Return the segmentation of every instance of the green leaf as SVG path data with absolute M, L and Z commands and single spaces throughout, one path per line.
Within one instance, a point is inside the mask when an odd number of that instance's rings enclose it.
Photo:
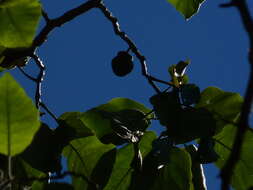
M 232 177 L 232 181 L 231 183 L 234 189 L 238 190 L 242 190 L 249 189 L 250 186 L 253 186 L 252 175 L 253 177 L 253 161 L 252 163 L 253 157 L 252 151 L 253 143 L 253 134 L 252 129 L 248 129 L 245 135 L 239 162 L 237 164 L 234 171 L 234 175 Z M 231 152 L 234 139 L 236 132 L 236 126 L 229 124 L 223 128 L 222 132 L 215 136 L 214 139 L 216 140 L 215 147 L 214 147 L 216 152 L 217 152 L 220 157 L 216 163 L 215 164 L 218 168 L 222 168 L 226 162 Z
M 106 186 L 105 185 L 105 190 L 117 189 L 124 190 L 132 189 L 131 186 L 134 179 L 134 170 L 133 166 L 135 151 L 133 143 L 128 145 L 123 147 L 117 150 L 116 158 L 115 161 L 111 175 Z M 146 132 L 139 143 L 138 147 L 139 147 L 143 160 L 151 151 L 152 149 L 152 143 L 156 136 L 153 132 Z M 136 172 L 140 172 L 139 170 Z
M 31 45 L 37 28 L 38 27 L 39 19 L 41 15 L 41 6 L 38 0 L 12 0 L 10 1 L 6 1 L 0 2 L 0 28 L 4 28 L 4 30 L 0 30 L 0 45 L 6 47 L 12 48 L 19 47 L 27 47 Z
M 139 143 L 139 148 L 144 159 L 151 151 L 153 146 L 153 141 L 157 138 L 155 133 L 151 131 L 147 131 L 141 139 L 141 141 Z
M 183 190 L 190 190 L 193 188 L 192 179 L 191 166 L 192 166 L 190 154 L 186 151 L 182 149 L 174 147 L 170 150 L 169 161 L 163 168 L 158 171 L 159 173 L 155 181 L 154 185 L 151 189 L 164 189 Z
M 201 98 L 197 105 L 195 106 L 198 107 L 204 107 L 212 103 L 215 97 L 216 97 L 223 94 L 225 92 L 220 89 L 215 87 L 207 87 L 206 89 L 201 92 Z
M 176 8 L 176 10 L 180 12 L 185 18 L 186 19 L 188 19 L 198 12 L 201 5 L 204 1 L 205 0 L 166 0 L 170 3 Z
M 223 128 L 226 123 L 236 123 L 238 120 L 240 115 L 241 109 L 243 102 L 243 98 L 237 93 L 227 92 L 223 91 L 218 88 L 214 87 L 208 87 L 201 93 L 201 97 L 199 102 L 196 105 L 197 108 L 204 108 L 211 112 L 216 120 L 216 132 L 218 132 Z
M 87 111 L 82 114 L 80 118 L 84 125 L 91 129 L 102 142 L 107 143 L 113 143 L 119 145 L 124 143 L 128 141 L 126 141 L 120 137 L 116 135 L 115 127 L 119 126 L 119 130 L 124 130 L 122 131 L 128 132 L 132 130 L 140 130 L 139 127 L 143 128 L 143 123 L 146 123 L 146 121 L 142 119 L 138 123 L 141 125 L 136 125 L 136 120 L 133 125 L 128 123 L 132 123 L 131 119 L 126 119 L 128 114 L 133 115 L 138 117 L 150 112 L 151 110 L 145 107 L 144 105 L 129 99 L 123 98 L 116 98 L 105 104 L 97 107 Z M 153 114 L 149 114 L 146 118 L 148 119 L 153 117 Z M 114 126 L 116 119 L 120 125 Z M 144 128 L 147 128 L 149 123 L 146 124 Z
M 104 189 L 104 190 L 108 190 L 115 189 L 125 190 L 129 189 L 131 182 L 131 175 L 133 171 L 133 169 L 131 166 L 132 162 L 134 158 L 134 149 L 133 144 L 130 144 L 118 150 L 116 156 L 115 162 L 113 167 L 111 175 L 105 188 Z
M 150 152 L 144 160 L 143 170 L 138 173 L 134 173 L 132 185 L 130 189 L 136 190 L 140 189 L 153 190 L 167 189 L 180 190 L 192 190 L 193 188 L 192 180 L 191 165 L 191 158 L 189 154 L 185 150 L 175 147 L 170 147 L 170 153 L 168 156 L 168 162 L 162 168 L 158 168 L 156 156 L 153 155 L 153 152 Z
M 58 190 L 56 189 L 63 190 L 74 190 L 74 187 L 71 185 L 66 183 L 52 182 L 50 183 L 39 183 L 35 185 L 32 186 L 32 189 L 39 190 Z
M 47 177 L 47 173 L 44 173 L 32 167 L 19 156 L 12 158 L 12 162 L 13 174 L 14 175 L 16 179 L 20 179 L 22 180 L 18 181 L 19 182 L 14 184 L 17 185 L 20 189 L 20 185 L 25 186 L 33 186 L 37 184 L 44 183 L 46 182 L 33 181 L 25 180 L 23 179 L 36 178 L 43 178 Z
M 235 122 L 238 118 L 240 114 L 241 108 L 243 102 L 243 98 L 238 93 L 226 92 L 214 87 L 208 87 L 201 93 L 201 97 L 200 100 L 196 106 L 197 108 L 201 107 L 205 108 L 211 112 L 222 117 L 222 119 Z
M 39 115 L 38 111 L 33 104 L 32 100 L 26 95 L 24 91 L 19 85 L 12 77 L 9 73 L 5 73 L 3 77 L 0 78 L 0 100 L 1 98 L 0 105 L 0 153 L 7 155 L 11 155 L 12 156 L 22 152 L 31 142 L 35 134 L 39 128 L 40 123 L 39 120 Z
M 112 167 L 114 162 L 112 161 L 115 159 L 116 151 L 115 146 L 111 144 L 107 145 L 103 144 L 94 136 L 89 136 L 91 137 L 82 138 L 71 141 L 70 145 L 64 148 L 63 154 L 67 159 L 68 166 L 68 170 L 76 173 L 81 174 L 88 179 L 90 183 L 80 177 L 72 177 L 74 189 L 85 189 L 92 188 L 92 184 L 100 183 L 100 185 L 105 183 L 103 180 L 109 176 Z M 94 173 L 93 172 L 98 164 L 101 170 L 102 179 L 100 178 L 98 179 L 93 177 Z M 107 157 L 106 167 L 102 164 L 100 164 L 104 157 L 105 160 Z
M 94 133 L 87 127 L 86 127 L 80 119 L 81 113 L 79 112 L 67 112 L 63 114 L 58 118 L 58 121 L 59 125 L 54 131 L 54 137 L 58 144 L 60 149 L 62 149 L 72 140 L 79 138 L 81 138 L 94 135 Z
M 84 175 L 88 179 L 94 184 L 97 184 L 100 189 L 109 190 L 114 189 L 118 189 L 127 190 L 131 183 L 131 178 L 133 170 L 132 165 L 134 159 L 135 153 L 134 144 L 129 144 L 123 147 L 117 149 L 112 145 L 105 145 L 100 142 L 95 136 L 72 140 L 70 145 L 64 149 L 64 155 L 68 160 L 68 170 Z M 152 132 L 146 132 L 139 143 L 139 148 L 142 155 L 144 158 L 152 149 L 152 142 L 157 136 Z M 93 185 L 88 183 L 87 181 L 82 178 L 73 177 L 73 184 L 76 189 L 80 188 L 84 189 L 92 189 Z

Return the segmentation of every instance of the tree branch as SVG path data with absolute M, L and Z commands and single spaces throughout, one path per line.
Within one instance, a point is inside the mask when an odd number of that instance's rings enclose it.
M 236 165 L 240 158 L 241 151 L 244 137 L 246 132 L 249 127 L 249 123 L 248 122 L 249 118 L 249 114 L 251 110 L 251 106 L 253 98 L 253 22 L 248 8 L 245 0 L 232 0 L 231 2 L 227 4 L 221 6 L 224 7 L 228 7 L 235 6 L 239 11 L 243 24 L 244 27 L 248 35 L 250 43 L 250 48 L 248 56 L 249 61 L 250 65 L 250 75 L 245 95 L 240 118 L 232 149 L 232 151 L 227 161 L 221 171 L 220 175 L 222 179 L 221 189 L 224 190 L 228 190 L 231 179 L 234 172 L 233 172 Z
M 53 19 L 49 19 L 49 18 L 44 16 L 45 19 L 46 17 L 47 22 L 46 26 L 45 26 L 34 40 L 33 45 L 32 45 L 34 50 L 37 47 L 42 45 L 47 38 L 49 33 L 54 29 L 54 28 L 59 27 L 75 18 L 75 17 L 79 16 L 84 13 L 92 9 L 93 8 L 97 7 L 101 0 L 90 0 L 86 2 L 77 7 L 70 10 L 65 13 L 61 16 L 57 18 Z
M 40 71 L 36 79 L 36 87 L 35 100 L 35 104 L 37 108 L 39 108 L 41 101 L 41 86 L 43 79 L 43 78 L 45 74 L 45 67 L 42 62 L 37 55 L 33 54 L 31 56 L 34 60 L 38 67 L 39 67 Z
M 138 49 L 137 47 L 131 39 L 127 36 L 125 32 L 121 31 L 120 26 L 118 22 L 118 19 L 112 15 L 112 14 L 104 4 L 102 1 L 101 1 L 98 6 L 98 7 L 102 12 L 107 19 L 112 23 L 115 34 L 119 36 L 122 40 L 126 42 L 131 50 L 135 55 L 138 59 L 141 65 L 142 71 L 142 75 L 144 75 L 148 81 L 149 83 L 154 89 L 157 93 L 161 93 L 160 89 L 154 84 L 153 80 L 164 83 L 164 81 L 157 79 L 156 78 L 151 76 L 148 72 L 146 64 L 146 59 L 141 53 Z M 170 83 L 166 83 L 166 84 L 171 85 Z

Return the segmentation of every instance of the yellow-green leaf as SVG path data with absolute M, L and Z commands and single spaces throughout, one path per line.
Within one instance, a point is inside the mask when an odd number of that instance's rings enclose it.
M 41 15 L 41 6 L 38 0 L 6 0 L 0 2 L 0 37 L 1 35 L 0 42 L 0 46 L 11 48 L 22 47 L 27 47 L 31 45 L 37 28 L 38 27 L 39 19 Z
M 8 72 L 2 77 L 0 79 L 0 139 L 0 153 L 7 155 L 15 155 L 22 152 L 31 142 L 36 132 L 39 128 L 40 123 L 39 120 L 39 116 L 38 111 L 33 104 L 32 100 L 26 95 L 24 91 Z

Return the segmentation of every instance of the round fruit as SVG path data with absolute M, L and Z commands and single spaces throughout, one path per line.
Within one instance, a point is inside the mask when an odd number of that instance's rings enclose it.
M 134 66 L 133 63 L 133 58 L 128 52 L 124 51 L 119 51 L 121 52 L 118 52 L 117 56 L 113 58 L 112 63 L 112 69 L 115 75 L 122 77 L 128 74 L 132 71 Z

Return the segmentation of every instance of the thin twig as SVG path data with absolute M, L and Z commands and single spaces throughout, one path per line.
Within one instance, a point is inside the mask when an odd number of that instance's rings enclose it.
M 49 23 L 50 21 L 50 19 L 48 15 L 45 11 L 44 9 L 41 10 L 43 18 L 45 19 L 46 23 Z
M 161 93 L 161 90 L 154 84 L 153 80 L 155 80 L 159 82 L 163 82 L 164 84 L 164 81 L 157 79 L 151 76 L 148 72 L 146 64 L 146 59 L 141 53 L 138 49 L 137 47 L 131 39 L 127 36 L 125 32 L 121 31 L 120 26 L 118 22 L 118 19 L 112 15 L 112 14 L 104 4 L 102 1 L 101 1 L 98 6 L 98 7 L 102 12 L 107 19 L 112 23 L 115 34 L 119 36 L 122 40 L 126 42 L 131 50 L 135 55 L 138 59 L 141 65 L 142 71 L 142 75 L 144 75 L 147 79 L 149 83 L 154 89 L 157 93 Z M 167 83 L 165 83 L 169 85 L 171 84 Z
M 152 76 L 149 76 L 150 79 L 157 82 L 168 85 L 171 87 L 176 86 L 171 82 L 169 82 L 158 79 Z
M 45 109 L 45 110 L 58 124 L 58 119 L 57 118 L 49 109 L 43 102 L 40 102 L 40 106 L 44 109 Z
M 21 72 L 21 73 L 27 77 L 29 79 L 35 82 L 37 82 L 37 79 L 31 76 L 25 72 L 23 68 L 19 67 L 18 68 Z
M 37 55 L 34 54 L 30 56 L 34 59 L 34 60 L 37 66 L 39 67 L 40 71 L 38 75 L 36 81 L 37 79 L 36 86 L 35 101 L 36 107 L 39 108 L 41 101 L 41 86 L 43 79 L 43 78 L 45 74 L 45 67 L 42 62 Z
M 250 65 L 250 74 L 248 83 L 245 95 L 240 118 L 238 124 L 237 132 L 235 138 L 230 156 L 222 169 L 220 175 L 222 179 L 221 189 L 224 190 L 228 190 L 231 179 L 234 172 L 233 172 L 236 165 L 240 158 L 241 151 L 244 137 L 246 132 L 249 127 L 249 114 L 251 110 L 251 106 L 253 98 L 253 22 L 248 8 L 245 0 L 231 0 L 231 2 L 226 5 L 222 5 L 222 7 L 228 7 L 235 6 L 239 11 L 243 24 L 244 27 L 248 35 L 250 43 L 250 50 L 248 56 L 249 61 Z

